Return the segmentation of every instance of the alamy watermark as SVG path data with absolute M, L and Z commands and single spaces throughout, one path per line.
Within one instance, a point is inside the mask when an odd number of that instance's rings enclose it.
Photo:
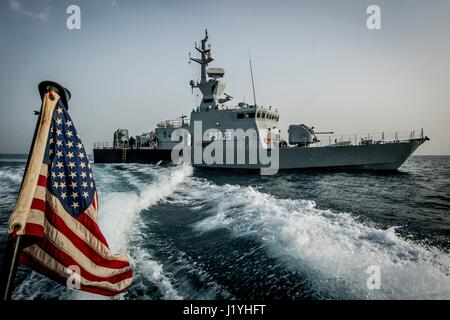
M 66 27 L 70 30 L 80 30 L 81 28 L 81 9 L 79 5 L 69 5 L 66 9 L 66 13 L 69 15 L 66 20 Z
M 380 30 L 382 29 L 381 22 L 381 8 L 377 5 L 371 5 L 367 7 L 366 13 L 369 15 L 366 21 L 366 25 L 369 30 Z
M 66 13 L 68 16 L 66 19 L 66 27 L 70 30 L 81 30 L 81 9 L 79 5 L 72 4 L 66 7 Z M 381 17 L 381 9 L 379 5 L 373 4 L 367 7 L 366 12 L 368 16 L 366 21 L 366 25 L 369 30 L 382 30 Z
M 81 288 L 81 270 L 79 266 L 77 265 L 71 265 L 66 268 L 66 273 L 70 274 L 69 275 L 66 281 L 66 284 L 67 288 L 71 289 L 80 290 Z
M 231 164 L 234 168 L 253 169 L 259 169 L 262 175 L 272 175 L 277 173 L 279 169 L 279 130 L 275 129 L 258 129 L 250 128 L 246 130 L 240 129 L 227 129 L 223 131 L 213 128 L 203 131 L 202 121 L 193 121 L 192 131 L 184 128 L 179 128 L 173 131 L 171 137 L 171 141 L 180 141 L 172 148 L 171 159 L 174 164 L 179 164 L 182 162 L 197 165 L 206 165 L 220 167 L 229 167 Z M 192 145 L 185 140 L 191 138 L 191 131 L 192 133 Z
M 381 289 L 381 269 L 379 265 L 371 265 L 367 267 L 366 273 L 370 274 L 366 282 L 367 288 L 370 290 L 377 290 Z

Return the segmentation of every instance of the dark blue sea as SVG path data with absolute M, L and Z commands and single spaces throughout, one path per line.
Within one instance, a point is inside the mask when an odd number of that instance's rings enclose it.
M 195 170 L 188 166 L 165 167 L 133 164 L 93 164 L 94 177 L 99 191 L 101 228 L 114 251 L 128 253 L 134 269 L 134 281 L 129 291 L 116 298 L 129 299 L 450 299 L 450 157 L 436 156 L 416 156 L 411 158 L 395 173 L 347 172 L 283 173 L 271 177 L 238 173 L 215 173 Z M 6 240 L 6 222 L 15 204 L 26 160 L 21 156 L 0 156 L 0 259 L 2 259 Z M 14 299 L 98 299 L 103 297 L 70 290 L 51 281 L 28 269 L 20 267 L 14 293 Z M 375 289 L 367 284 L 373 266 L 379 270 L 380 287 Z

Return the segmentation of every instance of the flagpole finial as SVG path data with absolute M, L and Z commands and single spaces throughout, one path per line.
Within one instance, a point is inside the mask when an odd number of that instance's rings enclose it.
M 59 95 L 61 100 L 66 108 L 68 109 L 68 103 L 71 97 L 71 94 L 69 90 L 58 83 L 57 83 L 53 81 L 41 81 L 43 82 L 39 83 L 38 88 L 41 98 L 42 101 L 44 97 L 48 92 L 55 92 Z M 50 98 L 52 98 L 52 94 L 51 93 Z
M 55 96 L 53 95 L 52 90 L 50 87 L 47 87 L 47 92 L 49 95 L 50 100 L 53 101 L 55 100 Z

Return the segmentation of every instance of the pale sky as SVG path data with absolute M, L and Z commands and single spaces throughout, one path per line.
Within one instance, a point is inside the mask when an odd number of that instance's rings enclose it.
M 314 126 L 320 131 L 333 131 L 345 134 L 390 131 L 406 131 L 423 128 L 431 140 L 420 148 L 416 154 L 450 154 L 450 0 L 416 1 L 412 0 L 282 1 L 237 1 L 231 0 L 197 1 L 131 1 L 115 0 L 77 1 L 41 0 L 37 1 L 5 0 L 0 2 L 0 153 L 27 153 L 36 119 L 32 112 L 40 106 L 37 84 L 43 80 L 54 80 L 68 87 L 72 93 L 69 111 L 86 147 L 90 152 L 94 141 L 111 141 L 116 128 L 128 128 L 133 135 L 153 130 L 157 122 L 191 113 L 196 97 L 191 95 L 189 80 L 198 77 L 198 68 L 188 64 L 188 52 L 194 53 L 193 44 L 201 39 L 207 27 L 216 60 L 209 66 L 225 68 L 226 92 L 236 98 L 229 105 L 236 104 L 245 98 L 250 103 L 252 95 L 248 59 L 249 47 L 251 51 L 258 104 L 276 106 L 281 115 L 281 125 L 285 138 L 288 125 L 303 123 Z M 81 30 L 67 30 L 66 25 L 66 7 L 77 3 L 81 8 Z M 380 5 L 382 29 L 371 31 L 366 28 L 367 7 L 372 4 Z

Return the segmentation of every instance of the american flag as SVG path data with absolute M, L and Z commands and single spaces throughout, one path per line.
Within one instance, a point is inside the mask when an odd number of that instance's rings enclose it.
M 105 238 L 97 225 L 98 211 L 97 191 L 91 168 L 85 149 L 63 102 L 59 100 L 55 107 L 49 132 L 44 158 L 42 162 L 40 174 L 25 228 L 25 236 L 34 236 L 37 242 L 23 250 L 20 259 L 21 263 L 66 286 L 69 276 L 74 278 L 71 270 L 80 270 L 78 277 L 80 282 L 76 288 L 93 293 L 111 296 L 121 293 L 130 286 L 132 279 L 132 270 L 126 257 L 112 254 Z

